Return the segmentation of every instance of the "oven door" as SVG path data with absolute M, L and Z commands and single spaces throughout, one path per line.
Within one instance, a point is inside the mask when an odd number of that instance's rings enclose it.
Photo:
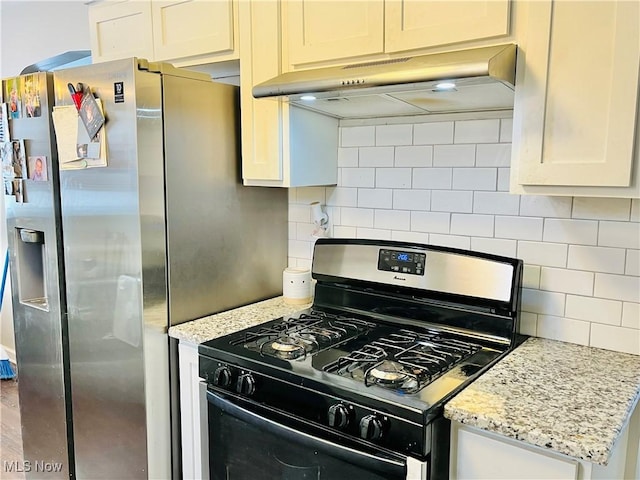
M 233 395 L 207 390 L 209 426 L 209 456 L 210 478 L 214 480 L 253 480 L 259 478 L 289 480 L 317 479 L 324 480 L 344 479 L 355 480 L 393 480 L 426 478 L 427 464 L 411 458 L 345 436 L 338 432 Z

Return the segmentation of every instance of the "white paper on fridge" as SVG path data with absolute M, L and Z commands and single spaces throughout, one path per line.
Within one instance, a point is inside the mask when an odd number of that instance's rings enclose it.
M 105 129 L 101 129 L 92 142 L 74 105 L 54 107 L 53 118 L 59 157 L 60 169 L 72 169 L 94 167 L 103 167 L 107 165 L 107 159 Z M 101 110 L 102 106 L 99 100 L 96 100 Z

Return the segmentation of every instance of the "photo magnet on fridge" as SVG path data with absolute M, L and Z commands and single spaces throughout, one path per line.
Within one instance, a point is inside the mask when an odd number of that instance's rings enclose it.
M 105 122 L 104 116 L 96 100 L 91 92 L 89 87 L 85 86 L 79 110 L 79 114 L 91 140 L 95 137 L 98 132 Z

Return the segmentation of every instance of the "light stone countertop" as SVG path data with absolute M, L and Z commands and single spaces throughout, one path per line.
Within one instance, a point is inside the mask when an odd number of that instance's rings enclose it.
M 170 336 L 179 340 L 197 344 L 219 337 L 287 315 L 310 307 L 311 303 L 295 305 L 286 304 L 281 296 L 237 308 L 171 327 L 168 332 Z
M 618 436 L 627 424 L 640 396 L 640 356 L 538 338 L 529 338 L 445 405 L 445 417 L 469 426 L 476 427 L 597 464 L 606 465 Z

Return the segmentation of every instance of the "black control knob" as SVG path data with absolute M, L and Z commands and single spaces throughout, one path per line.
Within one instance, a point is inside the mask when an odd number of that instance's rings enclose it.
M 253 377 L 250 373 L 246 373 L 240 375 L 237 380 L 236 385 L 236 392 L 247 395 L 252 395 L 255 391 L 255 381 Z
M 212 380 L 213 384 L 219 386 L 223 387 L 227 387 L 231 385 L 231 371 L 228 367 L 224 366 L 220 366 L 214 372 Z
M 366 440 L 377 440 L 381 438 L 383 434 L 383 426 L 384 428 L 383 420 L 375 415 L 367 415 L 361 419 L 359 426 L 360 428 L 360 437 Z
M 328 414 L 328 420 L 329 426 L 342 429 L 348 426 L 350 418 L 349 410 L 345 405 L 341 404 L 335 404 L 329 407 Z

